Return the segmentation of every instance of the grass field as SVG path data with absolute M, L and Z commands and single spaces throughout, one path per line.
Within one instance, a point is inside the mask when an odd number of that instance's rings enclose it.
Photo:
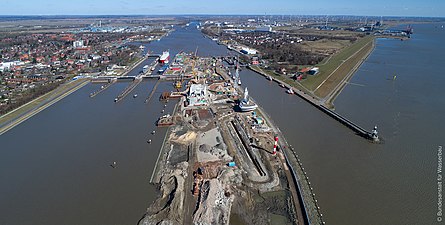
M 320 67 L 320 72 L 314 76 L 309 76 L 304 80 L 300 82 L 297 82 L 288 76 L 279 74 L 273 71 L 267 69 L 263 69 L 258 66 L 251 66 L 252 69 L 261 72 L 286 83 L 291 86 L 303 91 L 308 95 L 317 99 L 324 99 L 334 93 L 339 93 L 338 86 L 348 77 L 352 75 L 355 70 L 359 66 L 372 50 L 375 37 L 371 36 L 367 36 L 360 39 L 353 44 L 344 48 L 336 54 L 333 55 L 325 59 L 315 66 Z
M 274 78 L 278 80 L 282 81 L 293 87 L 303 91 L 308 95 L 312 97 L 317 98 L 317 97 L 310 92 L 307 88 L 294 80 L 288 76 L 278 74 L 274 72 L 275 71 L 261 69 L 260 67 L 253 65 L 251 66 L 250 66 L 253 70 L 257 70 L 258 72 L 262 72 L 265 74 L 269 75 Z M 285 89 L 282 90 L 285 91 Z
M 308 89 L 312 91 L 318 96 L 323 98 L 327 96 L 339 83 L 344 78 L 350 73 L 353 68 L 365 58 L 373 47 L 374 36 L 368 36 L 359 40 L 352 45 L 344 49 L 337 54 L 331 57 L 328 62 L 322 62 L 321 64 L 317 65 L 320 69 L 320 73 L 314 76 L 310 76 L 300 83 Z

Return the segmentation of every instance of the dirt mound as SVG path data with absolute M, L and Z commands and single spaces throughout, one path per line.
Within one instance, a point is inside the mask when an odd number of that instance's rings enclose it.
M 170 172 L 166 172 L 161 179 L 161 195 L 148 209 L 146 214 L 143 219 L 142 218 L 138 225 L 171 225 L 182 224 L 184 218 L 182 213 L 183 209 L 184 193 L 185 171 L 189 163 L 184 162 L 179 164 L 175 169 Z
M 190 131 L 184 134 L 179 136 L 179 137 L 173 134 L 172 138 L 171 136 L 171 141 L 176 142 L 180 144 L 186 144 L 190 143 L 190 142 L 195 140 L 197 136 L 197 133 L 192 131 Z
M 193 223 L 197 225 L 218 224 L 228 224 L 231 205 L 233 199 L 231 196 L 227 196 L 224 190 L 222 183 L 216 179 L 212 179 L 204 182 L 201 188 L 200 202 L 199 207 L 196 212 L 193 219 Z

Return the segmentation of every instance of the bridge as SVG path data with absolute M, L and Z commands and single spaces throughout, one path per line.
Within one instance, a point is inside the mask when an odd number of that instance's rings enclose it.
M 118 102 L 127 96 L 131 91 L 135 89 L 138 84 L 141 83 L 142 79 L 142 75 L 137 75 L 139 76 L 134 77 L 133 82 L 123 90 L 123 92 L 116 97 L 114 101 L 117 103 Z

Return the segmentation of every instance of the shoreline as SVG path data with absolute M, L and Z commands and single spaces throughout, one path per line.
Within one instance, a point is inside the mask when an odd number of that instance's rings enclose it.
M 371 42 L 372 47 L 371 48 L 360 60 L 355 66 L 351 68 L 349 72 L 340 82 L 325 98 L 325 100 L 323 104 L 324 106 L 331 109 L 335 109 L 334 104 L 335 99 L 339 96 L 346 86 L 347 82 L 349 82 L 356 73 L 360 68 L 364 62 L 365 62 L 375 49 L 376 45 L 376 38 L 374 38 Z
M 162 176 L 161 171 L 165 168 L 160 166 L 165 165 L 166 158 L 168 153 L 166 150 L 166 143 L 169 142 L 169 138 L 171 134 L 172 130 L 172 126 L 168 127 L 166 132 L 156 161 L 153 170 L 150 180 L 151 185 L 152 184 L 158 184 L 160 183 L 160 179 Z M 172 117 L 173 116 L 177 113 L 177 110 L 181 103 L 181 100 L 176 103 L 172 113 Z M 160 157 L 163 156 L 162 158 Z
M 34 107 L 19 115 L 14 116 L 10 119 L 4 122 L 4 123 L 0 129 L 0 136 L 33 116 L 56 103 L 71 94 L 80 89 L 86 85 L 91 81 L 87 80 L 82 80 L 77 84 L 73 87 L 68 88 L 68 90 L 63 90 L 66 86 L 59 87 L 52 91 L 33 100 L 10 112 L 4 115 L 0 118 L 13 114 L 24 108 L 30 104 L 37 103 L 38 101 L 42 101 L 45 103 L 39 103 L 39 106 Z M 50 97 L 50 96 L 56 94 L 56 96 Z M 62 93 L 56 93 L 60 91 Z M 69 84 L 64 85 L 70 85 Z
M 305 214 L 305 220 L 310 224 L 323 224 L 322 214 L 319 207 L 308 178 L 299 159 L 292 146 L 288 144 L 287 140 L 279 128 L 272 119 L 259 104 L 258 110 L 264 117 L 266 121 L 274 131 L 279 137 L 279 145 L 281 149 L 279 150 L 283 155 L 288 168 L 291 173 L 294 180 L 293 181 L 297 186 L 297 190 L 299 199 L 294 199 L 294 201 L 301 201 L 303 205 L 303 211 Z M 289 160 L 289 155 L 293 155 L 295 159 L 293 163 Z M 287 148 L 281 148 L 281 146 L 287 146 Z
M 92 81 L 89 79 L 78 80 L 80 81 L 70 81 L 60 85 L 59 87 L 32 100 L 9 112 L 1 116 L 0 115 L 0 120 L 6 117 L 11 116 L 11 118 L 7 119 L 3 122 L 0 122 L 0 135 L 1 135 L 12 129 L 16 126 L 30 118 L 40 112 L 56 103 L 62 99 L 78 90 L 86 85 Z M 143 57 L 132 64 L 129 68 L 124 70 L 120 75 L 115 77 L 123 76 L 127 74 L 133 70 L 147 59 L 144 55 Z M 23 112 L 19 112 L 24 109 L 33 104 L 37 104 Z M 66 87 L 76 82 L 79 84 L 76 84 L 72 87 Z M 65 90 L 63 89 L 68 88 Z
M 213 115 L 208 118 L 199 116 L 189 120 L 182 118 L 184 97 L 176 103 L 171 116 L 181 116 L 180 122 L 174 126 L 168 128 L 163 139 L 150 179 L 151 184 L 160 185 L 159 189 L 161 194 L 149 207 L 143 217 L 138 224 L 144 224 L 148 222 L 168 221 L 174 218 L 187 224 L 192 221 L 211 218 L 213 213 L 219 210 L 229 217 L 238 213 L 232 211 L 232 195 L 248 199 L 250 198 L 240 193 L 258 191 L 258 196 L 266 197 L 268 193 L 283 191 L 286 197 L 279 197 L 290 211 L 289 218 L 300 224 L 322 224 L 323 220 L 321 212 L 307 176 L 293 149 L 287 142 L 279 128 L 260 105 L 257 112 L 262 115 L 270 131 L 260 134 L 250 133 L 245 117 L 248 117 L 249 113 L 240 113 L 234 110 L 231 102 L 227 106 L 213 105 L 222 103 L 210 103 L 202 108 L 198 106 L 188 109 L 192 111 L 204 110 Z M 223 199 L 227 198 L 227 205 L 220 203 L 225 201 L 219 200 L 220 206 L 209 209 L 205 199 L 189 201 L 192 196 L 202 196 L 211 190 L 221 193 L 213 185 L 205 189 L 204 183 L 200 184 L 194 171 L 198 171 L 198 167 L 203 169 L 204 182 L 218 182 L 227 188 L 232 186 L 231 181 L 236 183 L 235 174 L 241 178 L 241 170 L 250 175 L 236 182 L 244 182 L 245 189 L 230 189 L 231 195 L 217 197 Z M 272 138 L 274 133 L 280 137 L 278 154 L 274 157 L 270 151 L 258 152 L 246 146 L 247 137 L 242 134 L 262 139 Z M 227 150 L 215 153 L 204 153 L 200 148 L 205 142 L 207 146 L 212 146 L 216 143 L 207 142 L 221 136 Z M 282 183 L 277 180 L 278 175 L 277 166 L 283 169 L 282 174 L 286 176 L 286 183 Z M 257 140 L 258 149 L 269 149 L 269 142 L 267 142 Z M 215 72 L 224 79 L 231 79 L 223 71 Z M 199 211 L 206 207 L 204 214 L 194 212 L 197 203 Z M 236 163 L 238 169 L 232 170 L 229 162 Z M 179 153 L 178 151 L 187 151 L 182 155 L 173 156 Z M 238 155 L 239 151 L 245 148 L 246 152 Z M 193 186 L 193 194 L 186 191 Z M 213 158 L 204 154 L 217 154 Z M 241 213 L 250 213 L 255 211 L 246 210 Z M 174 213 L 165 209 L 175 209 Z M 229 155 L 236 158 L 224 158 Z M 231 136 L 238 141 L 230 140 Z M 227 126 L 220 123 L 233 124 Z M 260 204 L 258 201 L 250 204 Z M 207 120 L 206 124 L 199 123 Z M 174 194 L 171 198 L 165 197 Z M 187 139 L 189 134 L 192 139 Z M 207 133 L 209 137 L 204 138 Z M 217 168 L 222 168 L 219 172 Z M 288 189 L 280 185 L 285 185 Z M 225 189 L 227 194 L 229 189 Z M 163 202 L 168 199 L 168 203 Z
M 376 142 L 378 142 L 378 136 L 376 140 L 371 134 L 373 133 L 361 127 L 324 105 L 325 102 L 319 100 L 303 91 L 291 86 L 285 82 L 274 77 L 271 77 L 273 81 L 289 89 L 293 90 L 294 94 L 300 97 L 307 102 L 329 116 L 338 121 L 353 131 L 360 136 L 367 139 L 371 139 Z M 262 71 L 258 71 L 248 66 L 247 68 L 266 78 L 270 76 Z
M 315 89 L 312 89 L 306 85 L 300 82 L 291 82 L 283 80 L 282 77 L 269 73 L 258 66 L 253 67 L 248 65 L 247 68 L 264 76 L 268 79 L 268 76 L 272 77 L 274 81 L 276 80 L 287 88 L 292 88 L 295 92 L 297 89 L 300 93 L 296 93 L 305 99 L 312 103 L 318 104 L 333 110 L 335 108 L 333 103 L 335 100 L 341 93 L 345 87 L 347 82 L 354 76 L 356 72 L 374 50 L 376 45 L 375 46 L 375 42 L 377 38 L 393 38 L 398 39 L 401 37 L 385 36 L 371 36 L 372 40 L 366 44 L 356 51 L 348 55 L 347 59 L 343 62 L 338 65 L 327 77 L 320 82 Z M 329 80 L 330 76 L 334 74 L 343 64 L 345 62 L 352 58 L 370 43 L 372 45 L 371 49 L 355 64 L 349 68 L 347 68 L 348 71 L 345 76 L 341 79 L 339 83 L 329 91 L 327 95 L 323 96 L 320 96 L 315 93 L 325 82 Z M 327 60 L 321 65 L 326 65 L 332 58 L 346 50 L 352 46 L 348 46 L 337 53 L 329 56 Z M 205 37 L 213 41 L 213 38 L 206 34 L 202 33 Z M 228 44 L 220 42 L 217 43 L 223 45 L 228 48 Z M 229 49 L 229 50 L 237 52 L 238 54 L 242 54 L 234 49 Z

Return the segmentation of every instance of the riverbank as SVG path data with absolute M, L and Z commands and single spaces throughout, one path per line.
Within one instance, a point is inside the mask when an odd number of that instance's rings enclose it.
M 0 135 L 5 133 L 16 126 L 55 103 L 59 101 L 70 94 L 78 90 L 90 82 L 90 80 L 83 79 L 79 79 L 74 81 L 70 81 L 67 83 L 63 84 L 54 90 L 47 93 L 39 97 L 0 117 Z M 124 76 L 133 70 L 145 61 L 146 57 L 142 57 L 125 69 L 119 76 Z
M 308 102 L 310 104 L 334 119 L 338 121 L 355 132 L 357 134 L 367 139 L 369 139 L 377 143 L 379 140 L 377 136 L 373 136 L 373 133 L 363 128 L 356 124 L 352 121 L 337 113 L 325 105 L 325 101 L 323 101 L 306 92 L 291 86 L 290 86 L 285 82 L 281 80 L 271 76 L 265 73 L 257 68 L 253 68 L 249 65 L 248 68 L 260 75 L 264 76 L 266 78 L 271 81 L 278 83 L 282 87 L 287 88 L 287 92 L 289 95 L 289 90 L 292 90 L 292 92 Z
M 335 99 L 341 92 L 345 87 L 348 82 L 349 82 L 356 72 L 371 54 L 375 48 L 375 39 L 374 37 L 370 43 L 371 45 L 369 48 L 368 45 L 367 45 L 357 52 L 359 59 L 358 60 L 355 64 L 349 71 L 344 78 L 340 80 L 338 84 L 329 93 L 324 99 L 323 105 L 327 107 L 333 109 L 334 107 L 334 103 Z M 359 52 L 364 51 L 363 54 Z M 352 57 L 356 54 L 352 55 L 350 56 Z
M 363 62 L 371 53 L 375 46 L 375 41 L 376 37 L 372 35 L 366 35 L 348 46 L 343 48 L 337 53 L 331 55 L 315 66 L 318 67 L 320 72 L 314 75 L 308 75 L 307 78 L 297 82 L 292 76 L 284 75 L 258 65 L 250 65 L 251 69 L 284 82 L 286 86 L 295 88 L 301 90 L 308 96 L 321 102 L 321 104 L 329 108 L 334 108 L 333 103 L 336 97 L 344 87 L 347 81 L 351 79 L 355 72 Z M 203 34 L 206 38 L 211 38 L 209 35 Z M 224 45 L 227 46 L 227 43 L 220 42 Z
M 54 90 L 39 97 L 6 114 L 0 117 L 0 122 L 1 126 L 0 131 L 0 136 L 16 126 L 30 118 L 34 115 L 42 111 L 67 96 L 83 87 L 90 82 L 88 80 L 76 80 L 62 85 Z
M 267 122 L 278 136 L 279 138 L 279 144 L 281 153 L 282 153 L 289 170 L 291 173 L 293 180 L 296 185 L 296 191 L 298 192 L 298 196 L 304 210 L 304 216 L 306 221 L 310 224 L 324 224 L 320 207 L 317 203 L 313 189 L 310 184 L 309 179 L 304 170 L 303 165 L 297 155 L 293 147 L 289 145 L 281 131 L 275 123 L 262 107 L 258 107 L 258 111 L 262 114 Z
M 318 97 L 314 95 L 309 91 L 303 87 L 299 86 L 298 87 L 280 79 L 280 77 L 275 75 L 275 76 L 271 75 L 263 70 L 257 66 L 248 66 L 247 68 L 262 76 L 266 79 L 268 79 L 276 83 L 285 88 L 293 90 L 294 93 L 310 103 L 314 105 L 320 105 L 320 101 Z
M 330 109 L 334 108 L 333 102 L 360 66 L 367 58 L 371 54 L 375 47 L 375 38 L 369 35 L 359 42 L 345 49 L 339 53 L 330 57 L 324 62 L 318 65 L 320 69 L 320 73 L 309 77 L 301 82 L 297 82 L 290 77 L 276 74 L 271 71 L 266 71 L 258 66 L 249 66 L 248 68 L 268 78 L 270 78 L 288 88 L 292 88 L 296 94 L 317 105 L 322 105 Z
M 306 80 L 302 82 L 304 86 L 310 87 L 313 93 L 322 99 L 322 103 L 330 102 L 335 96 L 335 93 L 340 93 L 343 86 L 344 88 L 344 82 L 351 78 L 355 72 L 369 55 L 375 47 L 374 40 L 376 39 L 372 36 L 368 36 L 359 41 L 331 58 L 327 64 L 320 65 L 320 73 L 314 76 L 310 77 Z M 330 105 L 328 104 L 324 106 L 330 107 Z

